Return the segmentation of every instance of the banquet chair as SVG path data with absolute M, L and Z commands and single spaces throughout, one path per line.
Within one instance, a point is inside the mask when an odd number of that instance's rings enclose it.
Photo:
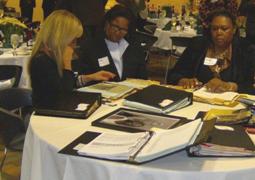
M 145 55 L 145 58 L 146 62 L 147 62 L 149 58 L 149 54 L 151 49 L 153 45 L 157 40 L 158 38 L 150 34 L 143 32 L 137 30 L 132 36 L 132 40 L 135 45 L 136 43 L 136 45 L 141 47 Z
M 144 29 L 145 32 L 153 35 L 155 33 L 157 26 L 158 25 L 151 24 L 147 24 L 149 25 L 144 25 L 143 29 Z
M 165 74 L 164 83 L 167 83 L 167 79 L 169 72 L 170 61 L 174 59 L 177 61 L 178 61 L 178 60 L 182 54 L 182 52 L 178 52 L 177 49 L 177 47 L 181 47 L 185 49 L 187 47 L 191 44 L 192 38 L 193 37 L 186 37 L 176 36 L 174 37 L 170 37 L 170 38 L 172 42 L 171 48 L 171 52 L 169 57 L 167 61 L 167 64 Z
M 26 89 L 14 88 L 7 88 L 9 89 L 0 90 L 0 137 L 4 146 L 4 155 L 1 161 L 0 168 L 0 172 L 2 173 L 3 168 L 5 160 L 6 160 L 7 154 L 10 150 L 17 151 L 22 151 L 23 147 L 24 140 L 26 128 L 28 125 L 29 120 L 33 109 L 32 108 L 31 90 Z
M 14 87 L 18 87 L 20 80 L 22 71 L 22 67 L 17 65 L 0 65 L 0 82 L 9 81 L 10 81 L 9 85 L 8 85 L 3 88 Z M 1 86 L 0 89 L 2 89 Z

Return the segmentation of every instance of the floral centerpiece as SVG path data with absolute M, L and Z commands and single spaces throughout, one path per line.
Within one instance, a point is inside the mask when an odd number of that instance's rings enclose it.
M 27 29 L 27 26 L 18 20 L 19 19 L 8 17 L 3 17 L 5 18 L 0 18 L 0 40 L 2 40 L 4 47 L 11 47 L 10 42 L 10 38 L 11 34 L 15 34 L 22 35 L 24 34 L 24 30 Z

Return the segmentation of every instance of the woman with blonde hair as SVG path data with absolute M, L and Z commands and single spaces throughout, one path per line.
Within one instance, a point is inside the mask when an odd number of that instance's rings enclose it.
M 74 48 L 76 45 L 76 39 L 82 36 L 83 30 L 82 25 L 78 18 L 71 13 L 65 10 L 57 10 L 47 17 L 37 35 L 36 41 L 34 46 L 32 52 L 29 68 L 31 80 L 33 102 L 34 106 L 41 106 L 53 104 L 57 99 L 62 97 L 66 94 L 71 92 L 77 85 L 76 82 L 84 81 L 97 80 L 107 80 L 113 77 L 114 75 L 110 73 L 102 71 L 93 74 L 87 75 L 82 75 L 77 78 L 74 74 L 71 69 L 71 64 Z

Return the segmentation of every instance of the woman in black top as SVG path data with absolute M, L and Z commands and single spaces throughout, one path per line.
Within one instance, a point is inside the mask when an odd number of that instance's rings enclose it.
M 31 78 L 32 94 L 33 102 L 34 106 L 41 106 L 54 104 L 58 98 L 64 98 L 65 94 L 70 93 L 77 84 L 76 82 L 87 82 L 91 80 L 107 80 L 113 77 L 113 74 L 103 71 L 97 72 L 93 74 L 79 76 L 78 81 L 74 74 L 71 70 L 71 62 L 74 49 L 76 45 L 76 39 L 80 37 L 83 33 L 83 29 L 80 20 L 73 15 L 69 12 L 65 10 L 59 10 L 53 12 L 44 22 L 38 34 L 32 53 L 29 68 Z
M 194 39 L 190 46 L 186 49 L 169 75 L 168 79 L 168 83 L 177 84 L 186 88 L 194 88 L 197 86 L 205 85 L 208 91 L 215 92 L 236 91 L 242 93 L 254 94 L 255 92 L 253 87 L 254 65 L 255 54 L 254 47 L 250 46 L 246 42 L 239 39 L 234 36 L 236 28 L 235 23 L 235 19 L 228 11 L 222 10 L 214 12 L 211 16 L 209 25 L 209 32 L 207 37 L 198 37 Z

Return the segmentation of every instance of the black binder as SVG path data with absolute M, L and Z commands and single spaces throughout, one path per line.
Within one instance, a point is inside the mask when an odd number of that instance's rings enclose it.
M 66 97 L 59 98 L 59 99 L 53 106 L 52 104 L 48 106 L 38 107 L 35 108 L 35 114 L 38 115 L 54 116 L 61 117 L 79 118 L 82 119 L 88 118 L 101 104 L 101 94 L 99 93 L 92 93 L 84 92 L 74 91 L 70 94 L 64 96 Z M 79 104 L 87 104 L 87 108 L 85 109 L 86 108 L 77 109 L 77 108 Z
M 123 104 L 127 106 L 133 107 L 139 109 L 156 112 L 159 113 L 168 113 L 175 110 L 182 108 L 191 104 L 192 104 L 193 94 L 189 92 L 184 91 L 166 87 L 157 85 L 151 85 L 137 92 L 126 97 Z M 165 105 L 164 101 L 170 103 L 166 104 Z
M 226 126 L 217 126 L 218 128 L 215 127 L 211 130 L 206 132 L 208 133 L 203 139 L 197 138 L 195 142 L 194 143 L 198 148 L 199 149 L 192 149 L 192 146 L 187 149 L 188 154 L 189 156 L 204 157 L 238 157 L 255 156 L 255 147 L 253 142 L 248 135 L 243 127 L 239 125 L 230 125 Z M 200 150 L 198 145 L 203 142 L 208 143 L 230 147 L 242 148 L 242 149 L 246 150 L 251 151 L 251 154 L 247 155 L 237 154 L 229 155 L 225 155 L 224 153 L 224 149 L 221 149 L 223 150 L 218 152 L 220 153 L 216 155 L 208 153 L 207 155 L 206 153 L 200 154 L 196 153 L 196 150 Z

